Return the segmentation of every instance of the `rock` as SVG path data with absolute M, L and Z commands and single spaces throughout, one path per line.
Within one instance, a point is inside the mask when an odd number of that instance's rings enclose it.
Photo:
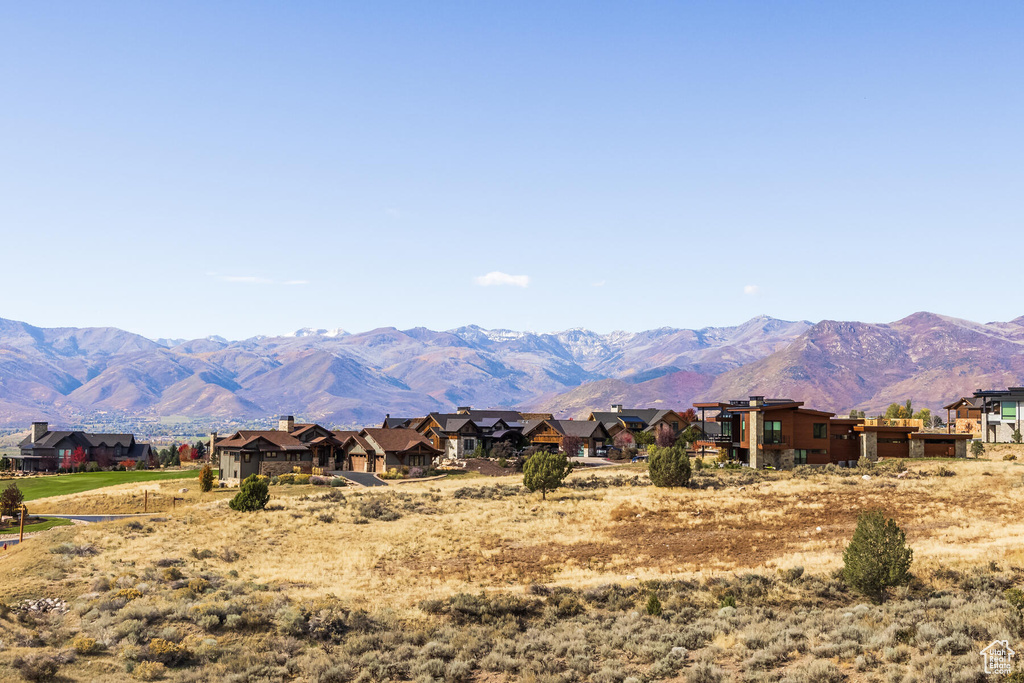
M 626 578 L 628 580 L 635 580 L 637 576 L 633 575 L 627 575 Z
M 869 480 L 871 479 L 870 475 L 866 475 L 866 474 L 861 477 L 864 480 Z
M 688 650 L 684 647 L 680 646 L 676 646 L 670 649 L 670 654 L 682 657 L 686 657 Z
M 817 528 L 816 526 L 816 532 L 820 532 L 819 533 L 822 531 L 822 527 L 818 526 Z
M 180 490 L 179 488 L 179 493 L 186 493 L 190 490 L 187 488 L 181 488 Z

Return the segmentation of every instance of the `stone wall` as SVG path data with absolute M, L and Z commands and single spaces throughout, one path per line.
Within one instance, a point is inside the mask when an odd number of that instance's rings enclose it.
M 923 440 L 910 438 L 909 441 L 909 458 L 923 458 L 925 455 L 925 445 Z
M 293 472 L 295 467 L 299 467 L 302 474 L 311 474 L 312 470 L 312 463 L 309 461 L 267 461 L 265 460 L 260 463 L 260 473 L 269 477 L 276 476 Z
M 871 462 L 878 462 L 877 432 L 863 432 L 860 436 L 860 458 L 865 458 Z

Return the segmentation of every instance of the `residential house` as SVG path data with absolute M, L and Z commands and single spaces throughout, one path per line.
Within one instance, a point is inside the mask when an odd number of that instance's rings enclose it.
M 1022 411 L 1024 411 L 1024 387 L 1010 387 L 1005 390 L 977 390 L 971 400 L 971 405 L 960 405 L 965 399 L 952 403 L 948 408 L 958 410 L 958 425 L 960 410 L 966 409 L 967 419 L 978 418 L 977 430 L 981 439 L 985 442 L 1011 442 L 1015 431 L 1022 431 Z
M 582 451 L 576 455 L 584 457 L 594 457 L 603 452 L 611 437 L 602 422 L 594 420 L 565 420 L 543 419 L 541 420 L 528 420 L 523 426 L 523 435 L 529 442 L 531 446 L 537 446 L 550 450 L 564 450 L 564 438 L 569 437 L 575 437 L 580 439 L 582 443 Z
M 383 472 L 393 468 L 416 467 L 427 469 L 433 466 L 441 453 L 425 436 L 410 428 L 366 428 L 358 432 L 335 432 L 335 437 L 343 441 L 342 450 L 344 454 L 341 460 L 342 470 L 362 472 Z
M 220 479 L 244 479 L 252 474 L 272 476 L 293 472 L 296 467 L 303 473 L 312 473 L 314 469 L 326 471 L 336 469 L 336 461 L 342 457 L 342 443 L 333 432 L 315 423 L 296 423 L 292 415 L 281 415 L 278 420 L 278 428 L 274 430 L 241 430 L 227 437 L 218 439 L 216 433 L 211 435 L 211 461 L 219 463 Z
M 942 407 L 947 410 L 946 429 L 948 433 L 970 433 L 977 439 L 982 438 L 981 421 L 981 410 L 982 399 L 973 397 L 961 397 L 952 403 Z
M 456 413 L 431 413 L 414 425 L 414 429 L 430 440 L 433 446 L 444 453 L 444 458 L 455 459 L 467 457 L 479 446 L 489 451 L 497 441 L 504 441 L 516 446 L 521 445 L 524 422 L 528 417 L 552 418 L 550 414 L 524 414 L 517 411 L 497 410 L 474 410 L 468 407 L 459 407 Z
M 44 471 L 55 471 L 59 468 L 69 468 L 73 466 L 72 455 L 79 447 L 83 450 L 88 462 L 95 462 L 105 468 L 127 460 L 149 462 L 154 458 L 149 444 L 136 442 L 134 434 L 99 434 L 80 431 L 51 431 L 47 422 L 32 422 L 29 435 L 19 444 L 20 453 L 8 457 L 14 461 L 16 469 L 27 472 Z
M 876 425 L 859 418 L 837 418 L 834 413 L 804 408 L 803 402 L 786 399 L 767 399 L 761 396 L 753 396 L 746 400 L 736 400 L 725 403 L 698 403 L 694 406 L 700 411 L 702 428 L 707 436 L 705 442 L 726 450 L 732 458 L 753 467 L 789 468 L 803 464 L 813 465 L 836 464 L 843 466 L 852 465 L 862 458 L 874 461 L 881 457 L 965 457 L 968 434 L 923 433 L 917 426 Z M 709 428 L 708 424 L 717 424 L 717 430 Z
M 675 411 L 660 409 L 624 409 L 621 404 L 613 404 L 610 411 L 594 412 L 590 414 L 588 420 L 601 422 L 608 433 L 613 437 L 624 430 L 635 433 L 644 432 L 655 432 L 662 424 L 672 429 L 673 433 L 678 433 L 687 427 L 688 422 Z

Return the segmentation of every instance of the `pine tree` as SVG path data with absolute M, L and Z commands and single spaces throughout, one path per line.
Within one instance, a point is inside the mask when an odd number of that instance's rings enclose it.
M 668 448 L 662 448 L 655 446 L 650 449 L 648 468 L 650 479 L 655 486 L 664 487 L 683 487 L 687 486 L 691 476 L 691 466 L 689 457 L 683 446 L 675 446 Z
M 906 544 L 905 532 L 892 519 L 886 518 L 879 510 L 861 514 L 851 542 L 844 552 L 844 578 L 851 587 L 880 603 L 884 600 L 887 587 L 906 584 L 910 578 L 909 571 L 914 553 Z
M 239 491 L 229 503 L 230 508 L 237 511 L 256 511 L 264 508 L 269 500 L 269 489 L 266 481 L 255 475 L 251 475 L 242 482 Z
M 544 451 L 540 451 L 529 457 L 524 466 L 524 486 L 531 491 L 541 490 L 542 499 L 546 499 L 546 493 L 559 487 L 564 480 L 572 470 L 573 466 L 563 453 L 555 453 Z

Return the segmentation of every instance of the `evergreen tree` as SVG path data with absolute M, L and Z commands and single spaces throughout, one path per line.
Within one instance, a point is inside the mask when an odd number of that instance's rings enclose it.
M 881 603 L 888 587 L 905 584 L 909 581 L 913 552 L 906 544 L 905 532 L 891 519 L 887 519 L 879 510 L 861 514 L 852 539 L 843 555 L 844 565 L 843 576 L 847 583 L 856 590 Z
M 239 491 L 229 503 L 230 508 L 237 511 L 254 511 L 263 509 L 269 500 L 269 488 L 266 481 L 255 475 L 251 475 L 242 482 Z
M 208 492 L 212 490 L 214 482 L 214 476 L 212 468 L 209 464 L 203 466 L 200 472 L 199 479 L 201 492 Z
M 523 468 L 524 474 L 524 486 L 531 491 L 541 490 L 542 494 L 542 499 L 546 499 L 546 493 L 559 487 L 574 467 L 563 453 L 556 453 L 544 451 L 540 451 L 529 457 Z
M 655 486 L 664 487 L 683 487 L 687 486 L 691 476 L 691 466 L 689 457 L 684 446 L 677 445 L 669 448 L 662 448 L 655 446 L 651 448 L 648 464 L 648 470 L 651 481 Z

